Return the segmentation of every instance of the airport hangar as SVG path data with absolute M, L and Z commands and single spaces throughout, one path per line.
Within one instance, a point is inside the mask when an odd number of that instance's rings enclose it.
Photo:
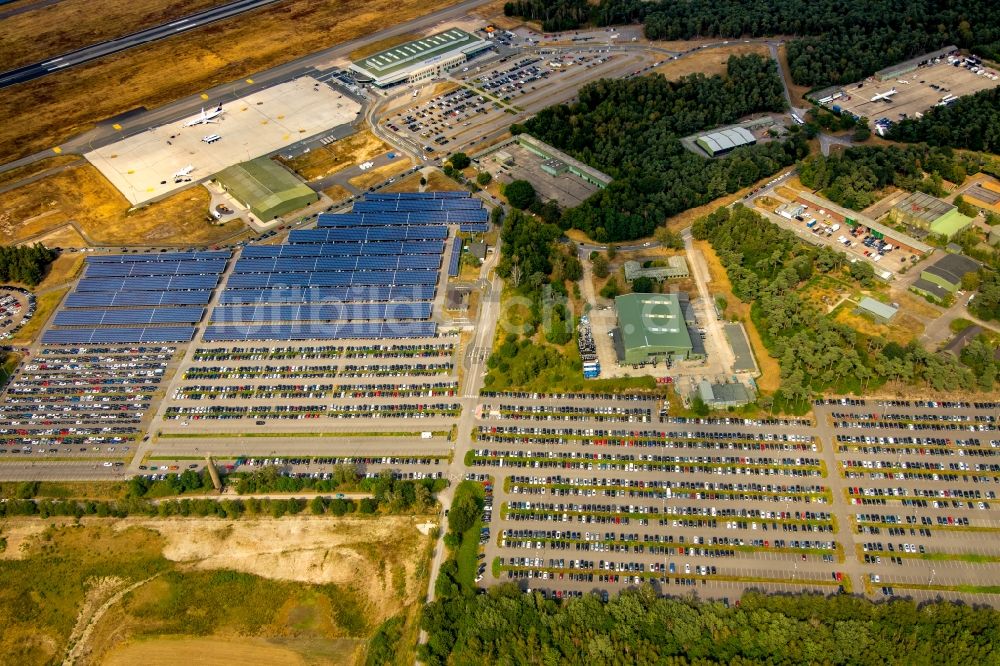
M 413 83 L 437 77 L 448 71 L 457 67 L 476 55 L 490 48 L 490 44 L 459 28 L 451 28 L 444 31 L 390 48 L 352 63 L 350 69 L 358 81 L 371 82 L 377 87 L 384 88 L 403 83 Z
M 294 174 L 270 159 L 264 157 L 231 166 L 216 174 L 217 181 L 240 202 L 247 206 L 256 217 L 263 222 L 268 222 L 291 211 L 298 210 L 318 200 L 318 194 L 306 185 Z

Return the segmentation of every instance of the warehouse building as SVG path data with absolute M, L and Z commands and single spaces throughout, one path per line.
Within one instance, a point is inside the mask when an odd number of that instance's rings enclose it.
M 980 267 L 979 262 L 960 254 L 947 254 L 933 264 L 922 271 L 919 278 L 910 289 L 926 296 L 930 296 L 940 301 L 945 301 L 960 288 L 962 278 L 967 274 L 977 272 Z
M 647 277 L 659 281 L 670 279 L 679 279 L 689 277 L 689 271 L 685 258 L 681 256 L 672 256 L 667 259 L 667 266 L 655 266 L 645 267 L 638 261 L 625 261 L 624 266 L 625 279 L 631 283 L 638 277 Z
M 887 323 L 898 313 L 898 307 L 882 303 L 869 297 L 862 297 L 855 312 L 869 316 L 879 323 Z
M 285 168 L 266 157 L 263 157 L 231 166 L 216 174 L 215 178 L 232 196 L 250 209 L 252 214 L 264 223 L 288 213 L 302 208 L 318 200 L 318 194 L 307 186 L 296 176 Z
M 585 181 L 602 189 L 608 186 L 613 179 L 606 174 L 577 160 L 558 149 L 528 134 L 520 133 L 512 141 L 545 160 L 541 166 L 542 170 L 551 175 L 558 175 L 564 173 L 571 173 Z
M 696 144 L 712 157 L 723 155 L 739 147 L 756 144 L 756 139 L 751 132 L 742 127 L 734 127 L 699 136 L 696 140 Z
M 730 407 L 735 407 L 747 404 L 756 399 L 753 393 L 743 384 L 734 382 L 718 383 L 711 383 L 704 379 L 697 383 L 697 389 L 694 395 L 700 398 L 711 409 L 724 409 Z
M 686 359 L 696 355 L 678 294 L 629 294 L 615 298 L 619 334 L 621 341 L 621 363 L 632 364 Z
M 901 223 L 926 230 L 949 239 L 957 233 L 970 225 L 973 219 L 959 213 L 956 206 L 921 192 L 913 192 L 894 205 L 890 213 L 890 219 L 896 223 Z
M 379 87 L 384 88 L 403 83 L 414 83 L 442 76 L 445 72 L 460 66 L 469 59 L 489 48 L 490 44 L 459 28 L 451 28 L 445 31 L 390 48 L 352 63 L 350 68 L 358 81 L 370 82 Z

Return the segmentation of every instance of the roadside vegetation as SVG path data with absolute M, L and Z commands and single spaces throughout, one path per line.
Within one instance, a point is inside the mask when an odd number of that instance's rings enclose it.
M 912 601 L 898 600 L 880 605 L 852 596 L 744 594 L 735 608 L 718 602 L 660 597 L 650 585 L 624 592 L 603 604 L 595 594 L 559 603 L 522 591 L 514 585 L 501 585 L 482 595 L 449 597 L 428 607 L 424 620 L 431 647 L 420 655 L 430 666 L 447 663 L 589 664 L 625 662 L 638 664 L 741 663 L 802 664 L 807 663 L 849 664 L 916 663 L 962 664 L 990 662 L 1000 637 L 1000 615 L 994 610 L 938 601 L 918 606 Z
M 654 40 L 686 40 L 696 38 L 758 38 L 771 35 L 796 35 L 788 43 L 788 58 L 793 82 L 803 86 L 817 86 L 855 82 L 886 66 L 953 44 L 994 60 L 1000 60 L 1000 21 L 990 0 L 962 0 L 953 3 L 942 0 L 917 0 L 907 5 L 905 13 L 891 0 L 876 0 L 863 4 L 839 2 L 835 0 L 774 0 L 766 3 L 748 4 L 739 0 L 693 0 L 689 2 L 621 0 L 602 0 L 591 4 L 580 0 L 515 0 L 504 5 L 505 15 L 541 21 L 544 31 L 573 29 L 588 22 L 603 26 L 639 22 L 644 24 L 645 37 Z
M 843 254 L 829 248 L 811 246 L 742 205 L 721 209 L 695 222 L 692 231 L 694 237 L 709 241 L 726 270 L 737 298 L 752 304 L 751 316 L 769 352 L 781 365 L 781 385 L 771 406 L 805 408 L 814 392 L 862 393 L 891 381 L 941 391 L 992 389 L 993 376 L 977 381 L 974 370 L 950 356 L 930 353 L 913 340 L 906 345 L 864 335 L 826 315 L 801 296 L 800 287 L 815 274 L 829 274 L 849 278 L 863 286 L 873 281 L 873 268 L 863 261 L 847 265 Z
M 36 286 L 42 280 L 49 265 L 57 256 L 56 252 L 37 243 L 33 245 L 11 246 L 0 246 L 0 282 L 14 281 L 30 286 Z

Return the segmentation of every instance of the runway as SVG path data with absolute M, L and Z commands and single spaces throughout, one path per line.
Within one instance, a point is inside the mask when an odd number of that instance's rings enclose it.
M 237 0 L 229 4 L 209 9 L 171 22 L 73 51 L 39 62 L 11 70 L 0 74 L 0 88 L 6 87 L 33 80 L 66 68 L 86 63 L 96 59 L 178 34 L 276 2 L 278 0 Z

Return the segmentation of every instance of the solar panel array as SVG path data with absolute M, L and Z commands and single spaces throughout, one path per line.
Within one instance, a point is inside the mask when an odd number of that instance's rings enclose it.
M 252 326 L 208 326 L 202 338 L 206 341 L 293 340 L 332 339 L 379 339 L 425 337 L 433 337 L 436 333 L 436 324 L 432 322 L 370 322 L 338 324 L 333 323 L 311 324 L 287 324 Z
M 480 199 L 472 198 L 469 192 L 371 193 L 349 213 L 319 215 L 316 229 L 290 231 L 284 246 L 247 246 L 234 267 L 206 328 L 203 340 L 216 341 L 426 337 L 436 335 L 436 324 L 429 321 L 450 223 L 465 231 L 487 231 L 489 216 Z M 457 238 L 450 257 L 449 273 L 456 276 L 462 243 Z
M 457 236 L 454 240 L 449 261 L 449 276 L 454 277 L 458 276 L 459 272 L 460 261 L 462 246 L 462 239 Z
M 230 255 L 228 251 L 208 252 L 178 252 L 88 256 L 84 275 L 55 316 L 52 327 L 41 336 L 43 344 L 120 344 L 158 342 L 186 342 L 192 340 L 195 330 L 194 325 L 203 319 L 213 290 L 217 285 Z

